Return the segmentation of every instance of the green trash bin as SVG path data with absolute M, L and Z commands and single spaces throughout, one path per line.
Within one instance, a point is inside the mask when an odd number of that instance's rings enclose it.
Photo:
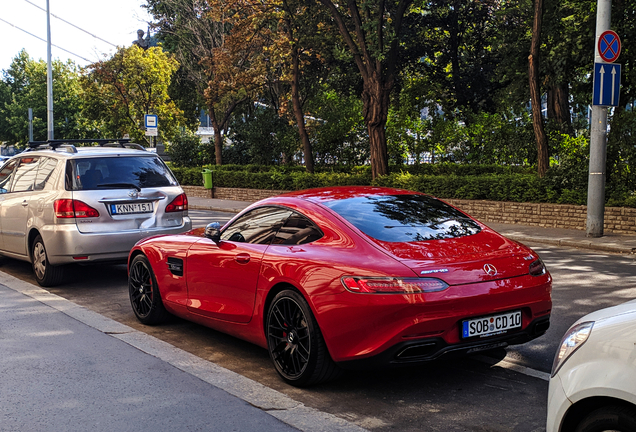
M 212 171 L 208 169 L 206 169 L 202 172 L 203 178 L 204 188 L 208 189 L 212 189 L 213 188 L 212 177 Z

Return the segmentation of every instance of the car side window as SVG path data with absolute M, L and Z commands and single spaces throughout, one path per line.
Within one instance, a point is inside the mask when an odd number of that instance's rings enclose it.
M 221 240 L 239 242 L 244 242 L 256 244 L 270 244 L 287 219 L 293 212 L 287 209 L 276 207 L 262 207 L 253 210 L 243 215 L 235 221 L 221 233 Z
M 22 157 L 15 171 L 15 178 L 10 192 L 24 192 L 33 190 L 38 166 L 39 158 L 37 157 Z
M 281 228 L 277 233 L 272 244 L 289 245 L 299 245 L 309 243 L 320 239 L 324 234 L 310 219 L 298 213 L 294 212 L 285 222 Z
M 53 158 L 47 158 L 41 158 L 37 172 L 35 182 L 35 190 L 44 190 L 46 186 L 49 182 L 57 164 L 57 160 Z
M 0 172 L 0 193 L 7 193 L 11 185 L 15 168 L 17 164 L 17 160 L 12 160 L 6 165 L 4 167 Z

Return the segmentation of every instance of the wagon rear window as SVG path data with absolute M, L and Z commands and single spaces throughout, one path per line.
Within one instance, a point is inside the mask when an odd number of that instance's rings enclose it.
M 452 207 L 432 197 L 416 194 L 406 195 L 395 195 L 360 197 L 324 202 L 323 203 L 369 236 L 381 241 L 392 242 L 410 242 L 454 238 L 477 234 L 481 229 L 477 223 Z
M 96 190 L 138 187 L 139 188 L 148 188 L 174 186 L 178 184 L 175 178 L 165 164 L 156 156 L 122 156 L 116 157 L 79 158 L 70 160 L 67 170 L 67 179 L 71 185 L 70 190 Z

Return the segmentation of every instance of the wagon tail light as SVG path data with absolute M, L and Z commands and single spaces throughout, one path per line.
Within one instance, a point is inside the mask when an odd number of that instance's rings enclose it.
M 355 293 L 386 294 L 390 294 L 394 293 L 398 294 L 425 293 L 441 291 L 446 289 L 449 285 L 439 279 L 431 278 L 418 278 L 360 277 L 346 276 L 341 278 L 342 285 L 349 291 Z
M 61 199 L 54 202 L 54 210 L 56 218 L 89 218 L 100 217 L 99 211 L 81 201 L 70 199 Z
M 187 211 L 188 209 L 188 200 L 186 195 L 187 194 L 183 193 L 178 196 L 166 206 L 166 213 L 174 212 Z
M 529 274 L 533 276 L 540 276 L 545 274 L 547 270 L 542 260 L 541 259 L 537 259 L 530 264 L 529 269 Z

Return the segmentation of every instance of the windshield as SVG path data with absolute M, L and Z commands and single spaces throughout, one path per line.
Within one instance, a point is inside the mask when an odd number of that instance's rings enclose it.
M 156 156 L 119 156 L 113 157 L 79 158 L 70 160 L 67 172 L 67 186 L 70 182 L 70 190 L 128 189 L 132 188 L 136 189 L 162 187 L 179 185 L 170 171 L 160 158 Z
M 452 207 L 432 197 L 417 194 L 409 195 L 397 195 L 360 197 L 324 202 L 322 203 L 332 209 L 367 235 L 381 241 L 392 242 L 410 242 L 461 237 L 476 234 L 481 230 L 477 223 Z

